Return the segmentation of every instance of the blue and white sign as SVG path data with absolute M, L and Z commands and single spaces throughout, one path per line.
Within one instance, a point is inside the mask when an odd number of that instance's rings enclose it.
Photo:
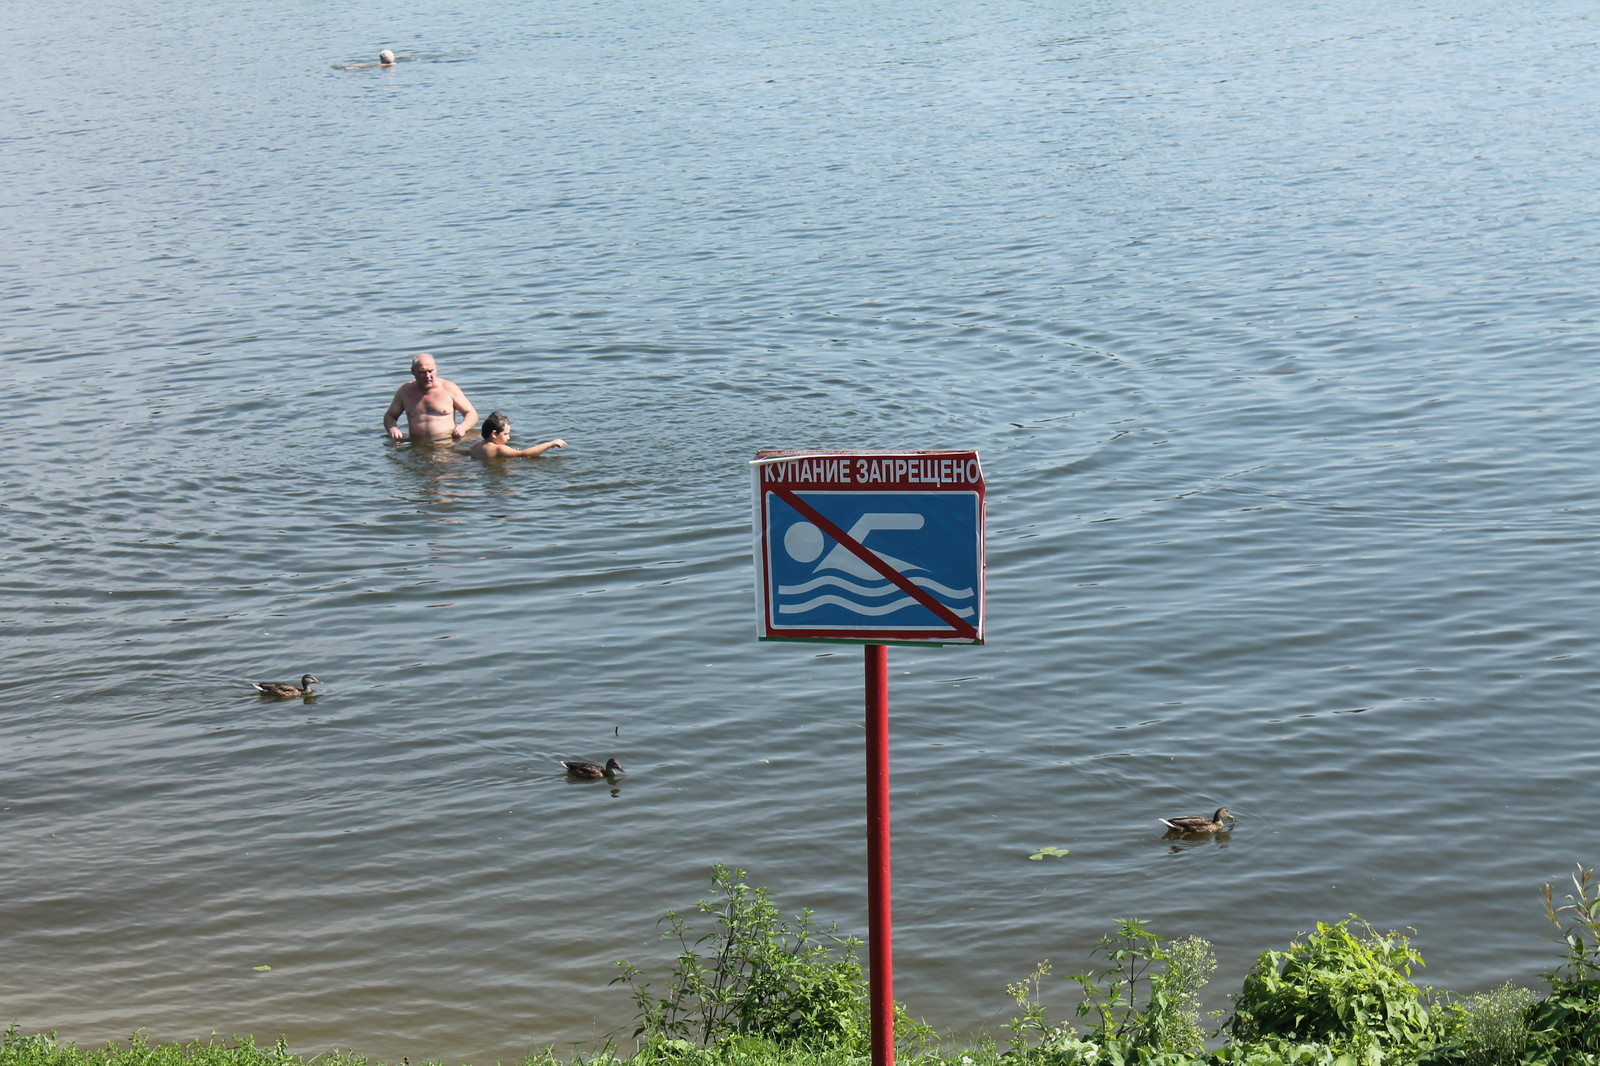
M 764 639 L 849 641 L 867 643 L 981 643 L 984 599 L 983 483 L 975 452 L 913 452 L 909 453 L 762 453 L 755 462 L 759 635 Z

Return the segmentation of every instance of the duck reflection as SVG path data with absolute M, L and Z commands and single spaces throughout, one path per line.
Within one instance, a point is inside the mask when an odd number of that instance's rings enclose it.
M 1180 854 L 1192 849 L 1211 846 L 1226 848 L 1231 840 L 1231 831 L 1223 831 L 1205 835 L 1187 834 L 1168 829 L 1163 835 L 1162 839 L 1170 841 L 1169 854 Z

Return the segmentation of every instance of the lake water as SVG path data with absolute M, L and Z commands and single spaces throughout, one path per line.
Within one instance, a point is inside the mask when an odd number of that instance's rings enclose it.
M 1554 966 L 1539 888 L 1600 857 L 1596 375 L 1600 14 L 1581 3 L 1041 4 L 1002 0 L 638 3 L 82 3 L 8 4 L 0 327 L 11 404 L 0 481 L 0 1017 L 81 1042 L 282 1032 L 294 1048 L 485 1064 L 633 1028 L 615 959 L 663 972 L 657 918 L 707 895 L 713 862 L 743 867 L 785 907 L 866 932 L 861 651 L 755 641 L 748 462 L 759 448 L 978 448 L 989 483 L 987 646 L 891 650 L 898 996 L 941 1030 L 969 1033 L 1009 1016 L 1004 989 L 1044 958 L 1071 974 L 1118 916 L 1215 943 L 1217 1008 L 1258 952 L 1353 911 L 1380 928 L 1414 926 L 1432 985 L 1470 991 Z M 419 351 L 527 442 L 565 437 L 560 457 L 497 468 L 385 440 L 380 414 Z M 1225 840 L 1164 841 L 1156 818 L 1225 804 L 1240 818 Z M 316 702 L 262 702 L 245 684 L 312 671 L 326 682 Z M 629 771 L 614 787 L 568 782 L 555 760 L 616 756 Z M 1065 980 L 1045 988 L 1059 1017 L 1075 1002 Z

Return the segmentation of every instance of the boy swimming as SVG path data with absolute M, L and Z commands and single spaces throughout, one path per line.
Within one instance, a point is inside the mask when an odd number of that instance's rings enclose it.
M 566 441 L 555 439 L 524 449 L 510 447 L 511 427 L 509 417 L 495 410 L 482 423 L 482 440 L 474 443 L 468 451 L 473 459 L 484 460 L 517 457 L 538 457 L 553 448 L 565 447 Z

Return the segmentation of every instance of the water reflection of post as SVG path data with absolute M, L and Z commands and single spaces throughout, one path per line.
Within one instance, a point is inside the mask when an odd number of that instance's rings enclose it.
M 888 742 L 888 691 L 887 646 L 878 644 L 864 645 L 865 656 L 869 923 L 869 983 L 872 1059 L 873 1066 L 894 1066 L 892 914 Z

